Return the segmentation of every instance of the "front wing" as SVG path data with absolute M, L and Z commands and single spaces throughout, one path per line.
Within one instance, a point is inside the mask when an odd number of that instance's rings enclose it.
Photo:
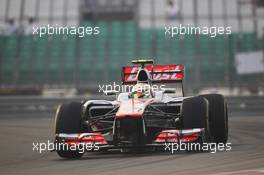
M 137 145 L 129 145 L 111 144 L 111 142 L 107 141 L 106 137 L 101 132 L 84 133 L 68 134 L 64 133 L 56 134 L 56 139 L 55 143 L 63 143 L 69 145 L 81 145 L 88 144 L 96 146 L 97 149 L 90 149 L 85 151 L 98 151 L 108 149 L 117 149 L 133 147 L 133 148 L 138 147 L 164 147 L 164 145 L 168 143 L 193 142 L 198 142 L 203 136 L 204 138 L 205 130 L 204 128 L 197 128 L 193 129 L 188 129 L 178 130 L 174 129 L 166 130 L 162 130 L 156 137 L 151 144 Z

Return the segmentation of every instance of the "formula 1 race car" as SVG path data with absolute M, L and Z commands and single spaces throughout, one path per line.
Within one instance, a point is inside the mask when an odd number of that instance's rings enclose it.
M 86 151 L 104 151 L 113 149 L 117 149 L 126 152 L 133 150 L 164 147 L 165 143 L 191 142 L 204 143 L 226 143 L 228 138 L 228 120 L 227 105 L 223 96 L 218 94 L 211 94 L 185 97 L 183 93 L 183 83 L 184 69 L 183 65 L 154 65 L 152 60 L 136 60 L 131 62 L 138 65 L 132 66 L 125 66 L 122 70 L 122 84 L 132 86 L 132 90 L 127 92 L 122 92 L 118 94 L 114 91 L 106 91 L 106 95 L 117 94 L 117 99 L 113 101 L 105 100 L 89 100 L 81 102 L 74 102 L 60 105 L 57 110 L 55 124 L 55 143 L 61 145 L 84 145 L 83 143 L 92 145 L 91 149 L 86 149 Z M 85 153 L 79 151 L 80 147 L 76 150 L 68 149 L 62 149 L 60 145 L 56 151 L 60 157 L 69 158 L 79 158 Z M 179 89 L 171 88 L 153 89 L 153 86 L 161 83 L 174 83 L 180 85 Z M 181 95 L 175 95 L 176 91 L 181 91 Z

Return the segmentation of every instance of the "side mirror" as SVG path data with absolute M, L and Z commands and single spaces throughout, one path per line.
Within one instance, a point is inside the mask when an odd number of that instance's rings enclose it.
M 165 88 L 163 92 L 169 94 L 171 94 L 176 93 L 176 89 L 174 88 Z
M 111 90 L 109 91 L 104 91 L 104 94 L 108 96 L 115 95 L 119 92 L 117 91 Z

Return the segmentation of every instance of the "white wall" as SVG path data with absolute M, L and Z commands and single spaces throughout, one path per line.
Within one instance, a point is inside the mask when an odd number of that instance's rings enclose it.
M 166 4 L 167 0 L 139 0 L 139 22 L 141 27 L 150 27 L 154 24 L 151 22 L 151 15 L 155 15 L 154 25 L 157 27 L 163 28 L 166 23 L 165 15 L 167 6 Z M 53 24 L 58 24 L 59 26 L 62 22 L 63 10 L 63 4 L 65 0 L 40 0 L 40 7 L 39 12 L 40 24 L 47 24 L 50 14 L 49 8 L 50 6 L 50 2 L 54 3 L 54 8 L 52 13 L 54 17 Z M 0 27 L 4 25 L 5 9 L 7 1 L 11 2 L 10 3 L 9 18 L 19 19 L 20 6 L 21 0 L 0 0 Z M 232 31 L 237 32 L 241 29 L 238 25 L 237 12 L 238 7 L 237 0 L 225 0 L 227 3 L 227 9 L 226 9 L 228 16 L 228 25 L 232 26 Z M 243 18 L 242 25 L 242 30 L 245 32 L 253 32 L 253 22 L 252 18 L 248 18 L 244 16 L 250 16 L 252 13 L 252 8 L 250 4 L 247 4 L 242 6 L 241 10 Z M 198 12 L 199 16 L 198 21 L 199 26 L 209 26 L 208 11 L 208 0 L 197 0 L 198 4 Z M 79 0 L 68 0 L 68 25 L 77 25 L 78 23 Z M 181 9 L 183 17 L 183 24 L 193 24 L 194 22 L 192 18 L 193 14 L 193 0 L 182 0 L 182 7 Z M 212 8 L 213 16 L 213 21 L 215 26 L 224 25 L 223 19 L 218 19 L 217 16 L 223 16 L 223 10 L 222 0 L 211 0 L 213 4 Z M 36 0 L 25 0 L 25 23 L 28 17 L 35 16 L 35 12 Z M 264 24 L 264 8 L 260 9 L 260 7 L 257 11 L 258 19 L 258 32 L 260 36 L 263 32 Z M 176 4 L 181 0 L 175 0 Z M 152 10 L 152 6 L 154 6 L 154 11 Z M 177 20 L 174 24 L 178 24 Z M 154 1 L 154 5 L 150 5 L 153 3 Z
M 155 7 L 156 16 L 159 16 L 155 22 L 155 26 L 162 28 L 166 25 L 166 9 L 167 7 L 166 0 L 140 0 L 139 14 L 140 18 L 140 27 L 151 27 L 152 23 L 151 22 L 151 16 L 153 12 L 150 5 L 153 1 L 155 3 L 154 7 Z M 228 25 L 232 27 L 232 32 L 238 32 L 241 28 L 239 28 L 237 15 L 238 7 L 237 0 L 225 0 L 227 4 L 226 12 L 228 16 Z M 253 32 L 254 30 L 252 16 L 251 18 L 252 12 L 252 4 L 245 4 L 241 6 L 241 12 L 243 20 L 242 19 L 242 30 L 245 32 Z M 208 26 L 210 25 L 208 17 L 209 11 L 209 7 L 208 0 L 197 0 L 198 4 L 198 26 Z M 220 26 L 224 25 L 224 21 L 221 17 L 223 16 L 224 8 L 221 0 L 211 0 L 212 4 L 213 24 L 216 26 Z M 180 10 L 182 11 L 183 19 L 182 24 L 194 24 L 193 18 L 189 18 L 194 15 L 193 8 L 193 0 L 182 0 L 182 7 Z M 258 18 L 258 32 L 260 36 L 263 32 L 264 24 L 264 8 L 258 8 L 257 12 Z M 176 5 L 180 0 L 175 0 Z M 175 22 L 175 25 L 179 24 L 179 22 Z
M 53 18 L 54 18 L 53 24 L 58 24 L 59 26 L 62 22 L 63 12 L 63 5 L 65 0 L 40 0 L 40 5 L 38 13 L 39 17 L 39 24 L 43 25 L 48 23 L 48 20 L 51 14 L 53 14 Z M 7 1 L 11 2 L 10 3 L 10 10 L 9 8 L 8 18 L 12 18 L 16 20 L 17 23 L 20 14 L 20 10 L 21 0 L 4 0 L 0 0 L 0 26 L 4 26 L 4 22 L 6 6 Z M 68 0 L 68 25 L 77 25 L 78 23 L 79 7 L 79 1 L 77 0 Z M 25 0 L 24 20 L 23 22 L 27 21 L 28 17 L 35 17 L 36 13 L 36 0 Z M 53 12 L 51 13 L 50 12 L 50 3 L 53 3 Z

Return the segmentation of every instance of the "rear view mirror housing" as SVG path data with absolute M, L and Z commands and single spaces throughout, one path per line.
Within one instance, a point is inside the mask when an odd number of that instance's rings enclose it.
M 118 91 L 111 90 L 109 91 L 104 91 L 104 93 L 106 96 L 117 95 Z
M 172 94 L 176 93 L 176 89 L 174 88 L 165 88 L 163 92 L 167 94 Z

